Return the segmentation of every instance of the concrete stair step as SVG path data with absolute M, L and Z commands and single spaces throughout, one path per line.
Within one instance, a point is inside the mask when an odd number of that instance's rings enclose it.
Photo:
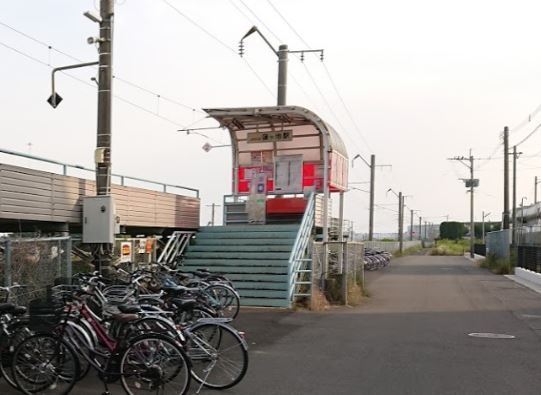
M 254 298 L 249 297 L 245 298 L 241 298 L 241 306 L 246 306 L 269 307 L 276 307 L 289 308 L 290 304 L 288 300 L 284 299 L 259 298 Z
M 290 224 L 268 225 L 248 225 L 244 224 L 242 225 L 214 226 L 202 227 L 199 230 L 200 233 L 210 233 L 217 232 L 221 233 L 226 232 L 271 232 L 294 231 L 296 232 L 299 228 L 300 224 Z
M 251 259 L 241 259 L 231 260 L 203 258 L 190 258 L 184 260 L 183 265 L 185 267 L 202 267 L 227 266 L 229 267 L 234 266 L 257 267 L 263 267 L 270 266 L 281 267 L 288 268 L 288 260 L 268 259 L 255 260 Z
M 222 245 L 241 246 L 262 246 L 273 245 L 288 246 L 290 250 L 294 243 L 294 238 L 266 239 L 263 238 L 259 239 L 234 239 L 236 238 L 228 239 L 202 238 L 195 238 L 195 244 L 189 246 L 188 249 L 190 249 L 195 246 L 211 245 L 212 246 Z
M 284 282 L 275 282 L 253 281 L 235 281 L 234 284 L 235 288 L 240 291 L 245 290 L 254 290 L 258 289 L 263 290 L 273 290 L 288 291 L 288 283 Z
M 196 244 L 189 247 L 189 253 L 198 252 L 264 252 L 279 252 L 286 253 L 290 254 L 291 250 L 291 245 L 225 245 L 215 244 L 217 245 L 200 245 Z
M 240 298 L 263 298 L 282 299 L 286 299 L 288 296 L 288 291 L 274 290 L 261 290 L 258 289 L 254 290 L 239 290 Z
M 197 239 L 264 239 L 295 239 L 297 235 L 297 231 L 291 231 L 275 232 L 271 231 L 249 232 L 230 231 L 226 232 L 201 232 L 197 234 Z
M 288 274 L 280 274 L 258 273 L 233 273 L 226 270 L 219 271 L 217 270 L 215 271 L 227 276 L 227 278 L 234 282 L 253 282 L 268 283 L 285 284 L 287 287 Z M 189 267 L 183 267 L 183 271 L 191 271 Z M 197 266 L 192 269 L 196 270 Z M 208 269 L 216 269 L 213 267 Z
M 234 273 L 239 274 L 248 274 L 252 275 L 269 274 L 279 274 L 287 276 L 288 270 L 287 266 L 263 266 L 259 267 L 232 266 L 213 266 L 208 268 L 213 272 L 220 273 L 225 273 L 229 278 L 229 275 Z M 189 267 L 183 265 L 183 270 L 189 271 Z M 193 268 L 202 268 L 200 264 L 199 266 Z
M 245 252 L 239 249 L 238 251 L 234 252 L 221 252 L 199 251 L 188 250 L 185 255 L 185 260 L 201 258 L 202 259 L 211 259 L 213 258 L 225 260 L 240 260 L 244 259 L 261 260 L 269 259 L 274 260 L 283 260 L 287 261 L 290 256 L 290 252 Z

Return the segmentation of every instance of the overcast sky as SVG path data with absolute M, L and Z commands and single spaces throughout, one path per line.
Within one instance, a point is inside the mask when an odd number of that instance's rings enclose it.
M 406 204 L 437 224 L 448 214 L 451 220 L 469 221 L 469 199 L 459 178 L 468 177 L 467 167 L 446 158 L 473 153 L 475 157 L 493 159 L 476 162 L 476 173 L 481 185 L 476 191 L 476 220 L 481 220 L 481 211 L 491 212 L 490 220 L 500 220 L 503 207 L 503 152 L 500 135 L 505 124 L 512 128 L 511 145 L 521 142 L 541 121 L 535 112 L 541 101 L 541 26 L 538 20 L 541 10 L 539 1 L 423 0 L 398 1 L 240 0 L 117 0 L 115 16 L 114 81 L 113 172 L 199 188 L 202 196 L 202 223 L 209 221 L 211 203 L 221 204 L 223 195 L 231 192 L 231 157 L 229 148 L 217 148 L 206 154 L 200 147 L 207 141 L 214 145 L 230 143 L 224 130 L 202 131 L 207 137 L 176 131 L 184 125 L 213 126 L 200 108 L 275 105 L 277 58 L 257 35 L 245 41 L 245 61 L 236 54 L 239 39 L 255 23 L 275 46 L 285 42 L 292 49 L 325 48 L 324 64 L 315 56 L 306 56 L 304 63 L 292 56 L 289 63 L 288 104 L 308 107 L 334 126 L 347 144 L 350 158 L 359 153 L 368 160 L 372 152 L 379 162 L 393 167 L 377 169 L 375 232 L 395 232 L 397 198 L 386 192 L 390 187 L 407 195 Z M 50 93 L 50 67 L 98 59 L 95 46 L 86 44 L 86 38 L 98 34 L 97 25 L 81 15 L 85 10 L 96 10 L 98 0 L 0 0 L 0 115 L 2 138 L 0 147 L 92 167 L 96 136 L 96 90 L 89 79 L 97 74 L 94 69 L 83 69 L 59 76 L 56 85 L 64 100 L 55 111 L 45 101 Z M 523 154 L 518 167 L 517 198 L 527 197 L 526 204 L 533 201 L 534 175 L 541 175 L 541 132 L 536 132 L 518 148 Z M 368 231 L 368 194 L 355 190 L 346 193 L 346 217 L 354 221 L 356 231 Z M 369 169 L 358 159 L 350 173 L 350 181 L 369 181 Z M 14 159 L 0 154 L 1 162 L 15 163 Z

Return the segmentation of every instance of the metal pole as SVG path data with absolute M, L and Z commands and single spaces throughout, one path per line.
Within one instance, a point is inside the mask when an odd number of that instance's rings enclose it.
M 413 224 L 414 220 L 413 216 L 414 214 L 414 210 L 410 210 L 410 216 L 411 214 L 410 223 L 410 241 L 413 241 Z
M 509 164 L 508 157 L 509 153 L 508 136 L 509 129 L 506 125 L 504 128 L 504 137 L 503 135 L 504 141 L 504 201 L 503 220 L 503 224 L 502 229 L 509 229 Z
M 399 215 L 398 213 L 399 221 L 399 225 L 398 229 L 399 235 L 399 252 L 402 253 L 403 251 L 403 197 L 402 192 L 399 192 L 399 198 L 398 196 L 399 202 Z
M 287 81 L 287 76 L 288 50 L 288 46 L 284 44 L 279 46 L 278 53 L 278 84 L 277 105 L 286 105 Z
M 485 244 L 485 214 L 483 210 L 482 213 L 482 243 Z
M 419 239 L 421 242 L 422 238 L 422 218 L 420 215 L 419 220 Z
M 4 286 L 11 286 L 12 284 L 12 244 L 11 240 L 7 239 L 5 243 L 4 260 Z
M 373 240 L 374 216 L 374 209 L 375 201 L 374 203 L 375 193 L 375 166 L 376 168 L 375 156 L 376 155 L 372 154 L 370 164 L 370 191 L 369 214 L 369 227 L 368 240 L 371 241 Z
M 470 257 L 474 259 L 474 242 L 475 238 L 474 217 L 474 158 L 470 151 L 470 158 L 469 156 L 470 164 L 470 184 L 471 182 L 470 189 L 470 230 L 471 228 L 470 237 Z
M 215 224 L 215 203 L 212 203 L 211 208 L 212 208 L 211 215 L 211 226 L 214 226 Z
M 71 283 L 72 273 L 72 261 L 71 256 L 72 244 L 72 240 L 70 236 L 66 241 L 66 249 L 65 253 L 67 254 L 66 259 L 66 276 L 68 280 L 69 283 Z
M 534 204 L 538 203 L 537 202 L 537 192 L 538 178 L 539 177 L 535 176 L 534 191 Z
M 513 146 L 513 173 L 512 196 L 512 243 L 514 247 L 516 240 L 516 185 L 516 163 L 517 157 L 516 146 Z

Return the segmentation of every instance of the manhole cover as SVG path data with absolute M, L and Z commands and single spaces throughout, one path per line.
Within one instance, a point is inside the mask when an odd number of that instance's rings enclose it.
M 468 336 L 482 338 L 502 339 L 513 339 L 516 337 L 513 335 L 504 334 L 492 333 L 469 333 Z

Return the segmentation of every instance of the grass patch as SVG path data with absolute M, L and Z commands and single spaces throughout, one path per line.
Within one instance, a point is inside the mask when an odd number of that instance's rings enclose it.
M 489 255 L 480 263 L 480 267 L 488 269 L 495 274 L 499 274 L 503 275 L 508 274 L 512 274 L 514 271 L 514 265 L 512 260 L 502 259 L 495 258 L 493 255 Z
M 399 257 L 410 255 L 413 255 L 419 253 L 423 248 L 421 244 L 418 245 L 414 246 L 413 246 L 406 249 L 402 251 L 402 253 L 398 252 L 400 251 L 395 251 L 392 256 Z
M 437 256 L 462 256 L 467 251 L 469 251 L 469 240 L 449 240 L 445 239 L 443 240 L 438 240 L 436 246 L 430 251 L 430 255 Z

